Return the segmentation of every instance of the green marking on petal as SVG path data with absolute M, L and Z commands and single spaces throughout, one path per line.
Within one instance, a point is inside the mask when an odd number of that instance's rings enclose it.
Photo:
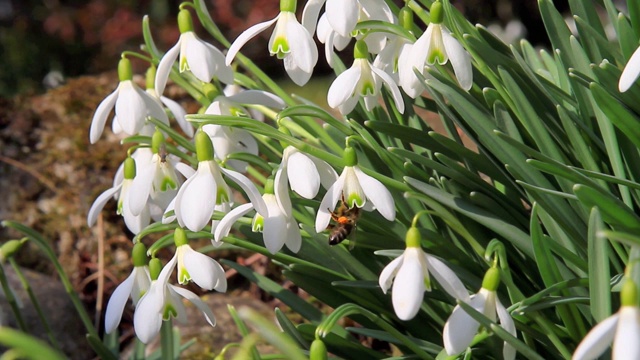
M 244 110 L 243 108 L 237 107 L 232 107 L 229 109 L 232 116 L 245 117 L 250 117 Z
M 444 53 L 439 49 L 433 49 L 431 50 L 430 50 L 427 58 L 427 62 L 429 65 L 433 65 L 437 62 L 438 64 L 442 64 L 446 63 L 446 57 Z
M 426 275 L 424 279 L 425 289 L 427 291 L 431 291 L 431 283 L 430 278 L 427 272 L 427 277 Z
M 191 280 L 191 276 L 190 275 L 184 266 L 183 266 L 179 268 L 178 278 L 178 282 L 183 285 L 187 283 Z
M 168 320 L 172 317 L 177 317 L 177 311 L 173 306 L 172 304 L 166 304 L 163 313 L 163 320 Z
M 347 196 L 347 205 L 348 203 L 350 208 L 356 207 L 360 208 L 364 206 L 365 200 L 360 197 L 357 193 L 352 193 Z
M 290 46 L 289 46 L 287 38 L 283 36 L 278 36 L 274 41 L 270 50 L 271 55 L 276 55 L 278 59 L 282 59 L 287 56 L 290 52 Z
M 363 96 L 375 95 L 376 92 L 374 83 L 371 81 L 364 81 L 361 85 L 360 94 Z
M 264 227 L 264 218 L 263 216 L 256 213 L 256 214 L 253 219 L 252 224 L 252 231 L 255 232 L 262 232 Z
M 229 202 L 230 197 L 226 190 L 223 186 L 219 186 L 217 190 L 216 205 L 220 205 L 220 204 Z
M 160 187 L 161 191 L 166 191 L 170 189 L 175 189 L 178 187 L 177 186 L 176 182 L 171 179 L 171 178 L 167 176 L 168 177 L 164 177 Z

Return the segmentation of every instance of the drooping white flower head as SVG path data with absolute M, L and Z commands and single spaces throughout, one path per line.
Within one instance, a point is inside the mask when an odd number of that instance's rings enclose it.
M 205 290 L 210 290 L 214 289 L 219 292 L 225 292 L 227 287 L 227 283 L 224 270 L 220 264 L 212 258 L 192 249 L 189 244 L 186 232 L 181 228 L 177 228 L 174 233 L 174 241 L 176 245 L 176 250 L 177 266 L 178 270 L 177 274 L 179 283 L 183 285 L 192 281 Z
M 320 17 L 318 21 L 317 34 L 318 40 L 325 45 L 325 57 L 329 66 L 333 68 L 333 61 L 334 49 L 338 51 L 344 50 L 351 40 L 351 36 L 347 37 L 341 35 L 334 30 L 333 29 L 328 22 L 326 13 Z
M 227 203 L 231 206 L 231 190 L 222 177 L 223 174 L 238 184 L 245 192 L 259 213 L 267 213 L 266 206 L 259 192 L 255 186 L 246 176 L 234 171 L 222 168 L 214 161 L 213 146 L 209 137 L 205 132 L 199 131 L 196 135 L 196 145 L 198 161 L 198 167 L 195 174 L 189 178 L 180 188 L 174 202 L 174 210 L 177 221 L 181 227 L 185 227 L 192 231 L 200 231 L 210 222 L 216 205 Z
M 276 55 L 279 59 L 283 59 L 286 72 L 289 76 L 297 85 L 301 86 L 307 83 L 318 60 L 318 53 L 311 34 L 297 20 L 295 14 L 297 1 L 293 0 L 284 0 L 280 2 L 280 13 L 274 19 L 254 25 L 240 34 L 230 47 L 226 57 L 226 64 L 230 65 L 238 52 L 248 41 L 275 23 L 275 28 L 269 40 L 269 49 L 271 56 Z
M 297 253 L 301 246 L 302 240 L 299 226 L 292 214 L 291 203 L 287 192 L 282 195 L 288 197 L 284 203 L 278 194 L 274 194 L 274 181 L 270 178 L 265 185 L 265 192 L 263 198 L 268 210 L 266 215 L 256 213 L 253 219 L 252 226 L 252 231 L 257 232 L 262 232 L 265 246 L 273 255 L 285 245 L 292 252 Z M 220 222 L 215 230 L 213 244 L 216 246 L 220 245 L 223 238 L 228 235 L 232 225 L 241 217 L 255 208 L 252 204 L 244 204 L 229 212 Z M 287 203 L 290 208 L 285 208 Z
M 121 320 L 123 311 L 129 297 L 131 298 L 134 306 L 136 306 L 140 298 L 148 291 L 151 281 L 149 271 L 147 264 L 146 249 L 143 243 L 138 242 L 134 247 L 132 253 L 132 259 L 134 267 L 131 273 L 115 290 L 112 294 L 107 305 L 105 316 L 105 332 L 108 333 L 114 332 Z
M 384 47 L 377 55 L 372 65 L 383 70 L 393 78 L 395 82 L 399 84 L 400 57 L 410 49 L 411 41 L 405 37 L 397 35 L 390 35 L 389 38 Z M 411 33 L 413 26 L 413 12 L 407 7 L 403 7 L 398 14 L 399 21 L 401 26 L 410 33 Z
M 275 176 L 275 194 L 283 205 L 283 210 L 288 214 L 292 214 L 288 211 L 291 207 L 288 191 L 288 187 L 299 195 L 307 199 L 311 199 L 315 197 L 319 191 L 320 183 L 327 189 L 337 181 L 338 175 L 334 169 L 326 162 L 315 157 L 304 153 L 292 146 L 288 146 L 283 152 L 282 161 L 279 166 Z
M 114 127 L 117 132 L 121 130 L 128 135 L 136 135 L 142 130 L 146 123 L 147 117 L 151 116 L 168 124 L 168 117 L 156 99 L 144 91 L 133 82 L 133 77 L 131 63 L 127 58 L 122 58 L 119 63 L 118 70 L 120 82 L 116 90 L 106 97 L 99 105 L 94 114 L 91 125 L 90 132 L 90 141 L 93 145 L 99 139 L 104 129 L 106 121 L 112 109 L 115 108 Z
M 500 281 L 500 274 L 497 268 L 492 267 L 486 272 L 483 282 L 482 287 L 478 293 L 474 295 L 466 302 L 477 311 L 481 313 L 494 322 L 499 319 L 499 323 L 502 328 L 515 337 L 516 335 L 516 330 L 514 322 L 510 315 L 497 296 L 496 290 Z M 450 356 L 462 353 L 468 348 L 479 329 L 480 324 L 474 319 L 461 307 L 457 304 L 445 325 L 443 331 L 443 340 L 446 352 Z M 503 349 L 503 356 L 505 360 L 511 360 L 515 359 L 516 351 L 514 347 L 507 342 L 504 342 Z
M 350 147 L 346 147 L 344 155 L 345 163 L 348 165 L 344 167 L 342 174 L 328 190 L 321 202 L 317 214 L 315 227 L 317 232 L 325 231 L 331 219 L 331 212 L 336 206 L 340 199 L 344 199 L 348 208 L 358 207 L 371 212 L 374 208 L 384 217 L 390 221 L 394 221 L 396 213 L 394 200 L 390 192 L 381 182 L 366 174 L 358 167 L 355 150 Z
M 392 301 L 395 313 L 402 320 L 410 320 L 417 314 L 423 301 L 424 291 L 431 291 L 430 280 L 430 275 L 434 276 L 442 288 L 451 296 L 462 301 L 468 301 L 469 297 L 468 292 L 459 278 L 445 263 L 435 257 L 423 252 L 420 246 L 420 233 L 416 227 L 411 227 L 408 231 L 406 237 L 407 247 L 403 254 L 388 264 L 381 273 L 379 279 L 379 284 L 385 295 L 392 283 Z
M 180 127 L 187 136 L 191 138 L 194 134 L 194 130 L 193 125 L 186 120 L 186 111 L 179 103 L 169 98 L 158 94 L 155 89 L 155 81 L 157 72 L 156 67 L 152 65 L 147 71 L 146 76 L 146 92 L 154 98 L 158 104 L 167 108 L 173 116 Z
M 353 33 L 358 22 L 370 20 L 377 20 L 391 23 L 395 23 L 395 19 L 393 13 L 384 0 L 326 0 L 325 14 L 329 25 L 341 38 L 349 39 L 354 36 L 359 39 L 362 38 L 361 34 Z M 309 0 L 305 6 L 303 13 L 303 25 L 312 34 L 318 21 L 318 35 L 320 38 L 320 23 L 318 20 L 318 15 L 325 0 Z M 369 33 L 364 39 L 369 47 L 370 51 L 375 54 L 382 50 L 386 41 L 386 34 L 381 33 Z
M 177 256 L 174 256 L 160 272 L 160 260 L 155 258 L 150 261 L 151 284 L 147 293 L 141 298 L 136 307 L 134 315 L 134 329 L 139 340 L 144 343 L 148 343 L 156 337 L 160 330 L 163 320 L 168 320 L 172 317 L 176 317 L 180 323 L 186 323 L 186 310 L 181 298 L 182 297 L 193 303 L 204 315 L 206 320 L 211 326 L 215 326 L 215 318 L 209 307 L 194 293 L 185 289 L 167 283 L 177 261 Z
M 442 23 L 444 15 L 441 2 L 434 2 L 431 8 L 431 22 L 424 33 L 413 45 L 410 53 L 406 59 L 406 63 L 400 68 L 407 71 L 405 77 L 401 72 L 400 77 L 400 83 L 407 94 L 414 98 L 421 93 L 424 88 L 423 84 L 413 72 L 414 67 L 423 75 L 425 75 L 425 64 L 431 66 L 437 63 L 443 65 L 450 61 L 459 84 L 462 89 L 469 90 L 473 84 L 473 72 L 470 55 L 462 46 L 459 41 L 454 38 L 451 33 Z
M 367 46 L 363 41 L 358 40 L 354 48 L 354 61 L 351 67 L 339 75 L 330 86 L 327 97 L 327 101 L 330 107 L 338 109 L 344 115 L 350 113 L 355 107 L 359 99 L 363 96 L 366 107 L 369 111 L 378 105 L 378 98 L 381 94 L 381 89 L 383 82 L 391 93 L 397 108 L 400 113 L 404 113 L 405 105 L 398 87 L 394 81 L 386 72 L 371 65 L 367 58 L 368 54 Z
M 207 124 L 202 126 L 202 130 L 208 134 L 213 144 L 215 158 L 226 163 L 232 168 L 239 171 L 244 171 L 248 163 L 238 160 L 226 160 L 231 153 L 243 152 L 255 155 L 258 155 L 258 146 L 256 141 L 249 131 L 242 129 L 212 124 Z M 214 115 L 237 116 L 249 117 L 250 111 L 243 107 L 244 104 L 259 105 L 282 110 L 286 104 L 282 99 L 270 93 L 259 90 L 245 90 L 226 96 L 217 96 L 205 111 L 205 114 Z
M 193 75 L 202 82 L 209 83 L 214 76 L 224 83 L 229 84 L 234 82 L 233 70 L 225 62 L 223 53 L 212 45 L 203 41 L 195 34 L 192 20 L 190 12 L 183 8 L 178 15 L 178 24 L 181 34 L 176 45 L 167 51 L 158 64 L 157 73 L 155 81 L 155 89 L 158 95 L 162 95 L 175 60 L 178 59 L 180 73 L 189 70 Z
M 621 75 L 618 86 L 620 92 L 626 92 L 635 82 L 640 75 L 640 46 L 634 52 L 628 62 L 625 66 Z
M 640 343 L 638 340 L 640 337 L 640 309 L 638 306 L 638 300 L 637 287 L 634 281 L 628 278 L 623 285 L 621 292 L 621 306 L 618 312 L 602 321 L 591 330 L 581 342 L 574 352 L 572 360 L 588 360 L 597 359 L 612 343 L 612 355 L 611 359 L 615 360 L 634 359 L 640 358 Z
M 151 215 L 149 206 L 143 206 L 138 214 L 134 214 L 131 210 L 131 203 L 130 205 L 131 195 L 130 189 L 136 174 L 136 162 L 133 157 L 129 157 L 124 161 L 123 172 L 117 172 L 115 178 L 113 187 L 105 191 L 96 198 L 89 211 L 87 218 L 87 222 L 90 227 L 94 225 L 100 212 L 103 208 L 109 199 L 115 196 L 117 199 L 117 214 L 123 216 L 126 226 L 132 233 L 137 234 L 150 223 Z

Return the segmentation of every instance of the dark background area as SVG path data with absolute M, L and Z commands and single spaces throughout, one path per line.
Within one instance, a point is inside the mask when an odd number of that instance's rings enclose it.
M 89 0 L 0 0 L 0 97 L 10 97 L 16 94 L 34 94 L 44 90 L 43 80 L 49 75 L 50 87 L 60 83 L 60 78 L 54 75 L 57 71 L 66 78 L 114 70 L 120 53 L 125 50 L 136 50 L 142 41 L 141 20 L 144 14 L 149 14 L 155 39 L 159 47 L 166 50 L 175 43 L 179 35 L 175 20 L 180 1 L 171 0 Z M 527 29 L 527 38 L 535 45 L 546 45 L 546 37 L 535 0 L 510 1 L 504 0 L 450 0 L 473 23 L 489 24 L 497 22 L 503 25 L 513 19 L 521 20 Z M 234 39 L 239 33 L 254 24 L 274 17 L 279 12 L 279 0 L 205 0 L 214 19 L 230 39 Z M 265 48 L 270 32 L 264 32 L 259 40 L 251 42 L 252 46 L 242 49 L 246 54 L 259 61 L 265 69 L 276 77 L 282 72 L 282 66 L 276 59 L 270 58 Z M 560 12 L 568 9 L 567 0 L 554 1 Z M 330 72 L 321 57 L 317 69 L 319 73 Z M 212 41 L 201 29 L 196 32 L 207 40 Z M 136 71 L 143 72 L 146 67 L 141 63 Z M 300 1 L 299 13 L 306 1 Z

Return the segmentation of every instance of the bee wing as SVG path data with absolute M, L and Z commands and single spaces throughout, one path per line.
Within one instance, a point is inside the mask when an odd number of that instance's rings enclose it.
M 357 226 L 354 226 L 354 227 L 351 233 L 348 237 L 348 247 L 349 251 L 351 251 L 355 248 L 356 244 L 357 230 Z

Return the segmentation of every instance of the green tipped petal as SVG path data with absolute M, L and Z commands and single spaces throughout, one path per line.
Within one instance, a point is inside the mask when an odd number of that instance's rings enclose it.
M 193 31 L 194 30 L 193 23 L 191 15 L 189 11 L 185 9 L 183 9 L 179 12 L 178 17 L 178 23 L 179 29 L 181 34 L 187 32 Z
M 134 267 L 138 267 L 147 265 L 148 258 L 147 257 L 147 251 L 146 247 L 143 243 L 139 242 L 134 245 L 132 252 L 132 260 Z
M 177 247 L 185 245 L 188 245 L 189 242 L 186 233 L 184 229 L 180 228 L 176 228 L 174 232 L 174 242 L 176 246 Z
M 127 157 L 124 162 L 124 179 L 128 179 L 130 180 L 135 178 L 136 174 L 136 166 L 135 161 L 132 157 Z
M 197 158 L 199 162 L 206 161 L 210 161 L 214 159 L 214 152 L 213 145 L 210 138 L 206 132 L 202 131 L 198 131 L 196 135 L 195 142 L 196 146 Z
M 125 81 L 132 80 L 133 76 L 132 67 L 130 60 L 127 58 L 123 57 L 119 62 L 118 67 L 118 74 L 120 82 Z

